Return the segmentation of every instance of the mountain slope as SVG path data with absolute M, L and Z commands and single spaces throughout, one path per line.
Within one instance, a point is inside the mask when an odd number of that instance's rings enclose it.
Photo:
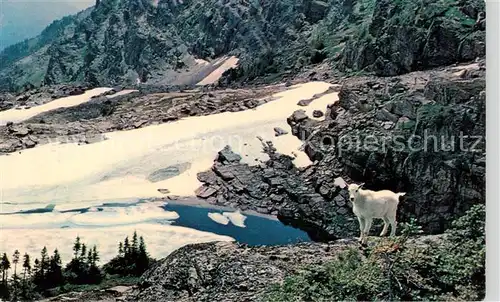
M 49 2 L 41 0 L 28 1 L 8 0 L 2 0 L 0 4 L 0 51 L 9 46 L 22 41 L 39 35 L 44 28 L 51 24 L 52 21 L 77 12 L 89 7 L 95 3 L 95 0 L 78 0 L 80 1 L 69 0 L 55 1 Z
M 102 0 L 97 6 L 78 15 L 59 21 L 56 31 L 50 29 L 49 39 L 43 34 L 32 41 L 35 46 L 22 53 L 23 45 L 12 46 L 0 54 L 0 89 L 16 90 L 28 84 L 36 85 L 82 82 L 97 85 L 134 84 L 139 81 L 154 84 L 169 84 L 177 82 L 197 66 L 195 59 L 211 60 L 226 55 L 236 55 L 240 60 L 239 68 L 225 75 L 228 80 L 246 81 L 267 74 L 295 74 L 307 66 L 327 60 L 341 70 L 364 70 L 389 75 L 465 60 L 484 55 L 484 28 L 476 24 L 479 14 L 485 10 L 481 0 L 467 1 L 442 0 L 435 3 L 429 0 L 409 1 L 363 0 L 301 0 L 297 1 L 285 0 L 270 1 L 250 0 L 186 0 L 182 1 L 118 0 Z

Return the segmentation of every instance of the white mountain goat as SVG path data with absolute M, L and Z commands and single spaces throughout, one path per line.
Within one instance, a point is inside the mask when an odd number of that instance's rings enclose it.
M 364 184 L 359 185 L 355 184 L 350 184 L 348 188 L 350 200 L 353 205 L 353 211 L 358 219 L 360 227 L 360 240 L 362 244 L 365 244 L 371 227 L 373 218 L 380 218 L 384 220 L 384 226 L 380 236 L 385 236 L 388 230 L 389 223 L 391 226 L 391 231 L 390 236 L 394 236 L 396 232 L 396 214 L 400 196 L 403 196 L 407 193 L 395 193 L 389 190 L 375 191 L 361 189 Z

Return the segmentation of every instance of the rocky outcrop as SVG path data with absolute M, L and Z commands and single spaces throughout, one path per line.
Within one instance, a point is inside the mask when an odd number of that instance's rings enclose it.
M 398 221 L 407 221 L 414 216 L 427 233 L 439 233 L 445 230 L 453 218 L 463 214 L 472 204 L 485 202 L 485 93 L 484 67 L 481 62 L 461 67 L 454 67 L 428 72 L 417 72 L 398 77 L 384 79 L 367 77 L 347 79 L 339 94 L 339 102 L 328 107 L 325 121 L 312 120 L 301 110 L 294 112 L 288 119 L 293 134 L 305 142 L 304 150 L 314 164 L 304 169 L 295 168 L 292 157 L 277 154 L 269 141 L 263 146 L 270 159 L 266 162 L 256 166 L 241 165 L 240 158 L 227 148 L 220 152 L 211 170 L 199 174 L 198 179 L 204 184 L 198 195 L 211 203 L 254 210 L 259 212 L 277 215 L 281 221 L 303 229 L 315 240 L 327 240 L 357 235 L 357 223 L 351 210 L 344 182 L 366 182 L 366 188 L 376 190 L 386 189 L 407 194 L 399 209 Z M 373 233 L 378 231 L 375 225 Z
M 190 245 L 181 248 L 156 264 L 144 273 L 139 284 L 139 290 L 134 294 L 130 295 L 127 301 L 257 301 L 262 294 L 270 284 L 282 282 L 285 277 L 306 265 L 322 264 L 347 248 L 357 244 L 352 241 L 341 241 L 329 244 L 309 243 L 287 246 L 265 247 L 249 247 L 235 243 L 221 242 Z
M 12 94 L 8 93 L 0 93 L 0 111 L 2 111 L 10 109 L 14 107 L 15 106 L 15 102 L 14 97 Z
M 227 242 L 218 242 L 198 244 L 184 246 L 158 262 L 142 275 L 137 290 L 130 294 L 125 301 L 139 301 L 143 302 L 166 301 L 259 301 L 263 300 L 262 294 L 274 284 L 281 283 L 289 276 L 295 274 L 306 266 L 324 265 L 337 258 L 340 254 L 348 249 L 358 248 L 359 244 L 354 240 L 339 240 L 329 243 L 303 243 L 285 246 L 271 246 L 253 247 Z M 410 238 L 406 244 L 410 248 L 418 249 L 433 243 L 439 243 L 443 238 L 439 236 L 423 236 Z M 373 246 L 378 242 L 374 239 L 368 245 Z
M 18 107 L 23 108 L 29 108 L 47 103 L 55 99 L 82 94 L 86 91 L 87 87 L 70 85 L 55 85 L 53 86 L 48 86 L 37 88 L 31 87 L 26 91 L 17 94 L 7 93 L 0 93 L 0 111 L 1 111 Z
M 341 191 L 341 187 L 337 186 L 330 189 L 337 190 L 335 200 L 330 200 L 323 197 L 310 182 L 305 174 L 294 166 L 292 157 L 277 154 L 271 142 L 265 142 L 263 146 L 270 159 L 266 162 L 256 166 L 251 166 L 240 163 L 241 157 L 233 152 L 228 146 L 219 152 L 212 169 L 198 174 L 198 180 L 204 184 L 197 192 L 198 197 L 205 199 L 210 203 L 223 206 L 235 207 L 244 210 L 252 210 L 260 213 L 276 215 L 283 222 L 300 228 L 307 232 L 313 240 L 325 241 L 355 234 L 355 227 L 350 216 L 344 215 L 351 211 L 346 192 Z
M 461 215 L 474 204 L 485 202 L 485 90 L 484 67 L 478 63 L 467 66 L 451 68 L 427 73 L 423 72 L 412 73 L 404 76 L 385 79 L 369 78 L 354 80 L 343 85 L 338 102 L 329 109 L 328 118 L 312 129 L 308 126 L 308 119 L 291 126 L 295 129 L 305 128 L 307 133 L 314 133 L 307 137 L 307 154 L 318 163 L 304 172 L 311 175 L 313 187 L 334 188 L 333 178 L 342 176 L 357 182 L 365 182 L 368 189 L 388 189 L 398 192 L 407 192 L 406 198 L 401 204 L 398 215 L 399 222 L 415 216 L 426 232 L 437 233 L 446 229 L 453 218 Z M 334 196 L 328 189 L 323 192 L 323 196 Z

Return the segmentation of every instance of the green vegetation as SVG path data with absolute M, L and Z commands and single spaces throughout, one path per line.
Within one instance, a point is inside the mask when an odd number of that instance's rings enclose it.
M 131 244 L 127 236 L 124 241 L 119 243 L 119 248 L 118 255 L 103 267 L 106 272 L 110 274 L 114 274 L 122 276 L 139 276 L 147 270 L 152 261 L 147 252 L 143 237 L 138 238 L 136 233 L 134 233 Z
M 135 284 L 140 276 L 154 260 L 149 257 L 144 240 L 134 232 L 131 245 L 127 237 L 124 243 L 120 243 L 118 255 L 108 263 L 101 268 L 98 264 L 100 259 L 97 246 L 89 247 L 77 237 L 73 246 L 73 259 L 63 267 L 61 257 L 57 248 L 50 257 L 47 248 L 43 247 L 39 258 L 32 263 L 30 255 L 26 254 L 21 258 L 20 251 L 15 250 L 10 260 L 6 252 L 0 258 L 1 283 L 0 288 L 0 299 L 15 301 L 31 301 L 71 291 L 78 291 L 89 290 L 118 285 Z M 9 279 L 9 272 L 13 273 Z
M 485 205 L 475 205 L 464 216 L 453 222 L 452 226 L 441 239 L 434 242 L 419 244 L 418 239 L 413 239 L 412 235 L 420 233 L 420 228 L 412 221 L 404 225 L 403 235 L 396 239 L 381 239 L 373 246 L 364 251 L 352 248 L 343 253 L 336 259 L 326 265 L 305 267 L 301 272 L 287 278 L 283 283 L 272 285 L 262 299 L 266 301 L 355 301 L 439 300 L 452 301 L 457 300 L 474 301 L 481 300 L 485 293 Z

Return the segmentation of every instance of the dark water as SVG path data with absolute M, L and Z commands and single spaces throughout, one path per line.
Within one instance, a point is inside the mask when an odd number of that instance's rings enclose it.
M 276 220 L 258 216 L 243 214 L 247 217 L 245 221 L 245 228 L 235 226 L 231 223 L 224 225 L 217 223 L 208 217 L 208 213 L 221 213 L 225 212 L 221 210 L 190 206 L 170 204 L 164 206 L 164 209 L 177 212 L 180 217 L 171 224 L 214 233 L 229 236 L 241 243 L 245 243 L 249 245 L 279 245 L 311 241 L 307 233 L 293 227 L 287 226 Z

